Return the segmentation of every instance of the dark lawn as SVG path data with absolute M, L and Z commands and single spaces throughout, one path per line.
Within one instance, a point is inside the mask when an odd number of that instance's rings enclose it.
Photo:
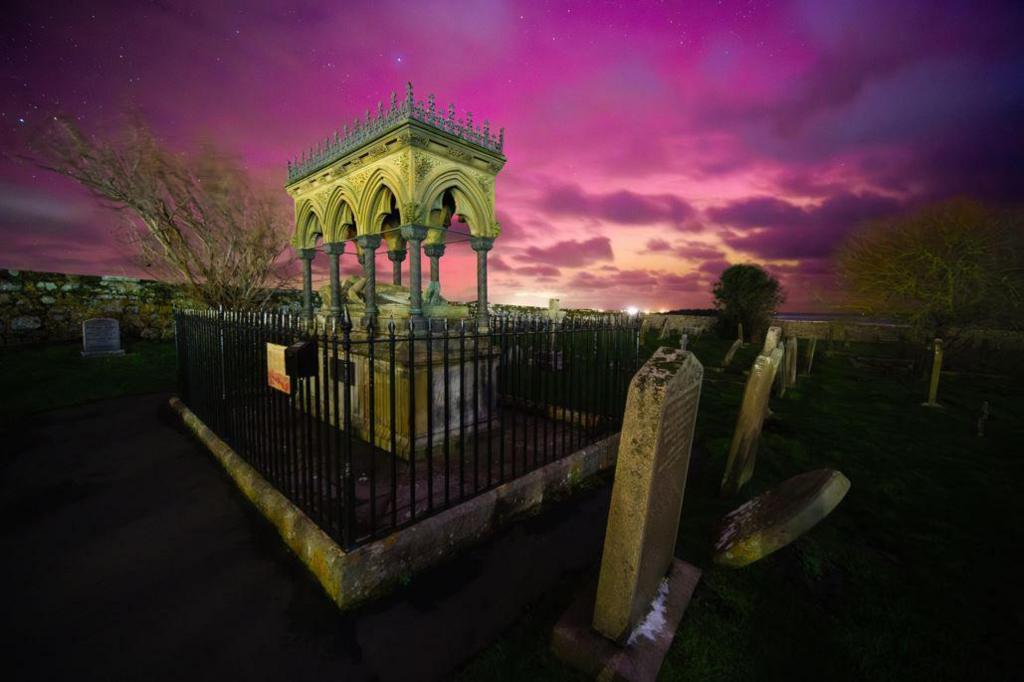
M 81 345 L 77 343 L 0 348 L 0 420 L 16 418 L 21 415 L 77 405 L 105 398 L 172 390 L 175 383 L 175 349 L 172 341 L 127 340 L 125 356 L 81 358 Z
M 925 382 L 922 376 L 855 363 L 856 356 L 892 356 L 900 350 L 878 346 L 830 347 L 820 342 L 813 373 L 771 405 L 776 417 L 767 423 L 754 481 L 739 499 L 722 502 L 717 492 L 745 375 L 759 348 L 750 344 L 739 351 L 729 369 L 716 371 L 730 343 L 704 336 L 690 342 L 707 371 L 677 554 L 706 570 L 661 673 L 666 680 L 817 679 L 855 680 L 1016 679 L 1015 656 L 1024 644 L 1024 602 L 1013 557 L 1024 544 L 1024 501 L 1017 490 L 1024 479 L 1024 392 L 1018 379 L 962 374 L 943 375 L 939 396 L 944 409 L 924 409 Z M 137 342 L 123 358 L 82 360 L 75 345 L 0 351 L 0 415 L 12 416 L 122 394 L 140 393 L 174 386 L 174 360 L 172 344 Z M 825 465 L 841 469 L 854 487 L 835 513 L 803 539 L 757 564 L 742 570 L 717 569 L 708 563 L 713 524 L 729 509 L 790 476 Z M 580 678 L 547 653 L 551 630 L 582 580 L 573 575 L 527 606 L 518 622 L 459 672 L 458 680 L 567 680 Z M 991 403 L 991 416 L 984 439 L 975 436 L 975 422 L 983 399 Z
M 776 416 L 767 423 L 753 483 L 737 500 L 723 502 L 716 497 L 745 376 L 759 348 L 751 344 L 739 351 L 727 371 L 715 372 L 730 342 L 704 337 L 689 345 L 707 367 L 694 452 L 708 453 L 692 463 L 676 554 L 706 571 L 660 674 L 664 680 L 830 679 L 855 680 L 1018 679 L 1016 657 L 1024 642 L 1024 597 L 1014 556 L 1024 544 L 1024 502 L 1018 490 L 1024 478 L 1024 390 L 1010 378 L 943 375 L 939 396 L 943 410 L 922 408 L 926 389 L 923 377 L 881 369 L 856 369 L 850 359 L 858 355 L 894 355 L 905 351 L 877 346 L 834 347 L 819 342 L 812 376 L 801 375 L 797 387 L 771 404 Z M 727 511 L 790 476 L 819 467 L 840 468 L 852 481 L 852 490 L 834 514 L 804 538 L 753 566 L 738 570 L 717 569 L 708 561 L 714 523 Z M 533 604 L 516 627 L 462 670 L 459 680 L 566 680 L 579 678 L 546 651 L 551 630 L 577 585 L 567 580 L 547 601 Z M 984 439 L 975 436 L 975 422 L 983 400 L 989 400 L 992 412 Z

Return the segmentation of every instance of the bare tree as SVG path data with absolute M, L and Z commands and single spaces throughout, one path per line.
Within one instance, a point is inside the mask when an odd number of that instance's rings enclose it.
M 924 208 L 912 214 L 869 223 L 851 237 L 838 252 L 838 270 L 851 307 L 870 314 L 895 314 L 907 319 L 921 338 L 950 337 L 957 329 L 990 325 L 1006 327 L 1020 324 L 1024 310 L 1024 244 L 1019 214 L 991 209 L 969 199 L 955 199 Z
M 56 119 L 31 138 L 32 160 L 43 168 L 71 178 L 126 214 L 123 230 L 145 265 L 159 269 L 165 278 L 182 283 L 186 295 L 202 305 L 232 309 L 256 309 L 262 307 L 283 279 L 282 257 L 288 241 L 281 236 L 282 215 L 271 194 L 255 187 L 237 161 L 208 145 L 192 156 L 177 154 L 160 143 L 146 126 L 136 122 L 126 126 L 122 134 L 106 137 L 90 136 L 65 120 Z

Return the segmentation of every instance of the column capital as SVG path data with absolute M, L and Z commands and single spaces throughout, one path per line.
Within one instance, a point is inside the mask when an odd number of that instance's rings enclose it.
M 469 238 L 471 247 L 474 251 L 481 252 L 485 252 L 490 250 L 493 248 L 494 238 L 492 237 L 473 236 Z
M 443 256 L 445 252 L 445 244 L 428 244 L 423 247 L 425 255 L 431 258 L 435 258 Z
M 400 233 L 403 238 L 407 240 L 414 240 L 421 241 L 426 238 L 429 229 L 425 226 L 409 224 L 411 225 L 404 225 L 400 227 Z
M 345 253 L 346 242 L 343 241 L 339 242 L 326 243 L 323 245 L 325 253 L 329 255 L 341 255 Z
M 403 249 L 397 249 L 393 250 L 388 250 L 387 252 L 389 260 L 393 262 L 399 263 L 405 260 L 407 254 L 407 250 Z
M 382 239 L 380 234 L 364 234 L 356 237 L 356 242 L 361 248 L 374 250 L 380 246 Z
M 315 256 L 316 252 L 316 248 L 301 248 L 296 250 L 297 258 L 304 260 L 313 260 Z

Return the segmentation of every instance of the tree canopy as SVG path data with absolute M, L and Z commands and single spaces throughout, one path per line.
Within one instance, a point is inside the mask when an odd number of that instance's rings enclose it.
M 922 337 L 947 336 L 957 328 L 988 326 L 1009 327 L 1020 326 L 1024 312 L 1024 240 L 1019 213 L 993 209 L 968 199 L 955 199 L 924 207 L 913 213 L 868 223 L 850 237 L 838 252 L 837 263 L 849 306 L 863 313 L 897 315 L 906 319 Z
M 719 314 L 719 319 L 723 330 L 730 333 L 736 329 L 738 323 L 742 323 L 746 334 L 752 337 L 762 335 L 767 328 L 778 307 L 786 298 L 779 281 L 763 268 L 752 264 L 736 264 L 725 269 L 713 288 L 714 305 Z
M 190 157 L 174 152 L 159 142 L 146 126 L 134 121 L 115 135 L 90 136 L 64 120 L 54 119 L 52 124 L 40 129 L 31 141 L 33 163 L 74 180 L 125 214 L 124 233 L 145 267 L 157 270 L 164 278 L 183 283 L 187 295 L 200 304 L 231 309 L 259 309 L 269 297 L 272 287 L 281 283 L 279 259 L 288 243 L 282 232 L 282 214 L 271 193 L 255 186 L 238 162 L 208 145 Z

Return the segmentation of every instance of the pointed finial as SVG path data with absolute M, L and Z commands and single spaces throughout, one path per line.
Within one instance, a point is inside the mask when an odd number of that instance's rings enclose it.
M 392 90 L 390 94 L 390 109 L 393 111 L 397 109 L 397 95 L 396 91 Z
M 473 119 L 472 121 L 473 116 L 472 112 L 467 112 L 466 124 L 468 128 L 472 131 L 473 127 Z
M 499 150 L 503 149 L 504 137 L 504 128 L 502 127 L 499 132 Z
M 406 87 L 406 104 L 410 109 L 412 106 L 414 101 L 413 90 L 413 85 L 411 82 L 407 82 Z
M 450 103 L 448 109 L 448 117 L 450 121 L 454 121 L 455 115 L 455 105 L 452 103 Z

